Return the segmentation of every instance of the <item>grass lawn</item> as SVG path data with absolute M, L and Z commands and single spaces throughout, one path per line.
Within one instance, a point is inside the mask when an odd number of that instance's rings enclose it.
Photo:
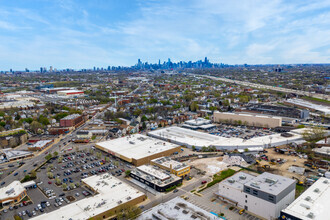
M 213 177 L 213 181 L 209 182 L 206 187 L 198 191 L 199 192 L 203 191 L 205 189 L 214 185 L 231 176 L 235 174 L 236 172 L 235 170 L 229 169 L 227 170 L 225 170 L 220 173 L 214 175 Z
M 305 186 L 300 185 L 296 185 L 296 195 L 295 196 L 296 198 L 300 196 L 305 190 L 306 189 Z

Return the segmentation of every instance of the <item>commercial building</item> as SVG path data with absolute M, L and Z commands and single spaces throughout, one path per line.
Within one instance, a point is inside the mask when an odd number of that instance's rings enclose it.
M 194 205 L 179 197 L 177 197 L 173 199 L 164 203 L 162 203 L 142 213 L 137 219 L 138 220 L 147 220 L 172 219 L 189 220 L 193 219 L 204 220 L 218 220 L 219 218 L 212 214 Z
M 265 172 L 257 176 L 254 176 L 243 172 L 239 172 L 223 181 L 219 185 L 219 192 L 217 193 L 217 197 L 222 200 L 237 206 L 266 219 L 277 219 L 280 215 L 280 211 L 288 206 L 295 199 L 295 190 L 296 184 L 295 180 Z
M 160 192 L 164 192 L 169 188 L 173 186 L 176 186 L 182 183 L 182 178 L 181 178 L 163 170 L 159 168 L 151 166 L 152 165 L 142 165 L 131 171 L 130 176 L 135 179 Z
M 153 159 L 164 156 L 169 156 L 174 153 L 180 151 L 180 147 L 177 145 L 162 141 L 154 138 L 139 134 L 135 134 L 129 136 L 111 140 L 102 142 L 96 144 L 95 147 L 123 160 L 138 166 L 148 163 Z
M 330 205 L 329 201 L 330 195 L 330 180 L 326 178 L 321 177 L 302 194 L 287 207 L 281 211 L 280 219 L 287 220 L 309 220 L 316 219 L 314 220 L 323 219 L 329 219 L 329 215 Z
M 22 184 L 21 185 L 20 181 L 14 181 L 6 187 L 0 188 L 0 203 L 3 206 L 14 204 L 20 202 L 27 194 L 26 195 L 26 190 Z
M 0 162 L 5 162 L 18 160 L 33 156 L 33 153 L 27 151 L 19 150 L 14 150 L 11 148 L 7 148 L 5 149 L 1 149 L 0 152 Z
M 165 170 L 171 171 L 169 172 L 179 177 L 188 175 L 190 172 L 190 166 L 189 166 L 184 163 L 179 162 L 171 159 L 172 158 L 166 157 L 162 157 L 150 161 L 150 164 L 153 165 L 157 166 Z
M 63 90 L 61 91 L 57 91 L 57 94 L 63 96 L 72 96 L 83 95 L 84 93 L 84 91 L 76 90 Z
M 187 128 L 194 130 L 200 129 L 203 130 L 208 130 L 216 127 L 216 125 L 212 124 L 211 121 L 203 118 L 198 118 L 190 120 L 184 122 L 184 125 L 183 123 L 182 127 Z
M 39 141 L 38 141 L 34 144 L 33 145 L 28 147 L 28 150 L 33 151 L 39 151 L 45 148 L 51 144 L 51 142 L 52 144 L 54 140 L 41 140 Z
M 80 125 L 84 122 L 83 116 L 78 114 L 71 114 L 73 115 L 69 115 L 65 117 L 60 120 L 60 126 L 63 127 L 76 127 Z
M 33 218 L 34 220 L 55 219 L 71 219 L 75 220 L 90 219 L 107 219 L 115 216 L 125 207 L 129 206 L 133 206 L 144 201 L 146 198 L 145 194 L 141 192 L 115 177 L 114 177 L 109 174 L 103 174 L 101 175 L 97 175 L 91 176 L 82 180 L 83 186 L 97 194 L 93 196 L 85 198 L 76 202 L 64 206 L 59 209 L 52 212 L 46 213 Z
M 276 134 L 259 137 L 252 138 L 247 140 L 241 138 L 231 137 L 229 138 L 213 135 L 206 133 L 183 128 L 174 126 L 166 128 L 160 129 L 148 132 L 148 136 L 154 137 L 159 139 L 180 145 L 190 147 L 194 146 L 196 149 L 200 149 L 205 146 L 205 147 L 212 146 L 216 147 L 216 149 L 221 150 L 248 149 L 258 147 L 266 148 L 270 147 L 279 146 L 291 143 L 298 141 L 303 141 L 302 135 L 303 129 L 296 129 L 289 132 L 284 136 L 280 134 Z
M 263 127 L 272 128 L 277 127 L 282 125 L 282 118 L 278 117 L 253 115 L 247 114 L 234 113 L 224 112 L 214 112 L 213 116 L 214 118 L 214 122 L 222 123 L 233 123 L 237 124 L 239 123 L 251 126 Z
M 324 146 L 320 148 L 316 148 L 312 149 L 316 155 L 318 155 L 322 157 L 326 157 L 329 158 L 330 156 L 330 147 L 329 147 Z

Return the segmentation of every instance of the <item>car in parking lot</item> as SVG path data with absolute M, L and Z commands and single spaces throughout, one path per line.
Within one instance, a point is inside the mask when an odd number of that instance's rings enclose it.
M 18 175 L 18 172 L 17 172 L 13 175 L 16 176 Z
M 2 182 L 1 185 L 2 186 L 6 183 L 4 182 Z
M 176 189 L 172 192 L 174 193 L 178 192 L 178 189 Z

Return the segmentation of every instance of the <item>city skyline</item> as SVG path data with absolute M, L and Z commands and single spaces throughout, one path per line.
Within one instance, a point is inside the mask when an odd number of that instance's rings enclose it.
M 0 47 L 1 51 L 0 60 L 0 70 L 23 70 L 27 68 L 33 70 L 51 66 L 60 69 L 70 68 L 75 69 L 91 68 L 95 66 L 103 67 L 112 66 L 133 66 L 138 58 L 149 63 L 158 63 L 159 59 L 165 62 L 169 57 L 174 62 L 187 61 L 191 60 L 195 61 L 208 57 L 211 63 L 242 64 L 286 64 L 309 63 L 330 63 L 330 44 L 328 36 L 330 35 L 330 1 L 293 1 L 289 3 L 282 1 L 243 1 L 239 2 L 215 1 L 178 1 L 119 1 L 59 1 L 17 1 L 3 2 L 0 8 Z

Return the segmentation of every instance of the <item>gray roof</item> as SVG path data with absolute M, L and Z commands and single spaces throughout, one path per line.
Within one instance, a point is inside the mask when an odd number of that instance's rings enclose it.
M 295 180 L 285 177 L 278 175 L 273 174 L 266 172 L 265 172 L 251 180 L 246 183 L 245 186 L 252 188 L 275 195 L 277 195 L 287 188 L 292 184 L 295 183 Z

